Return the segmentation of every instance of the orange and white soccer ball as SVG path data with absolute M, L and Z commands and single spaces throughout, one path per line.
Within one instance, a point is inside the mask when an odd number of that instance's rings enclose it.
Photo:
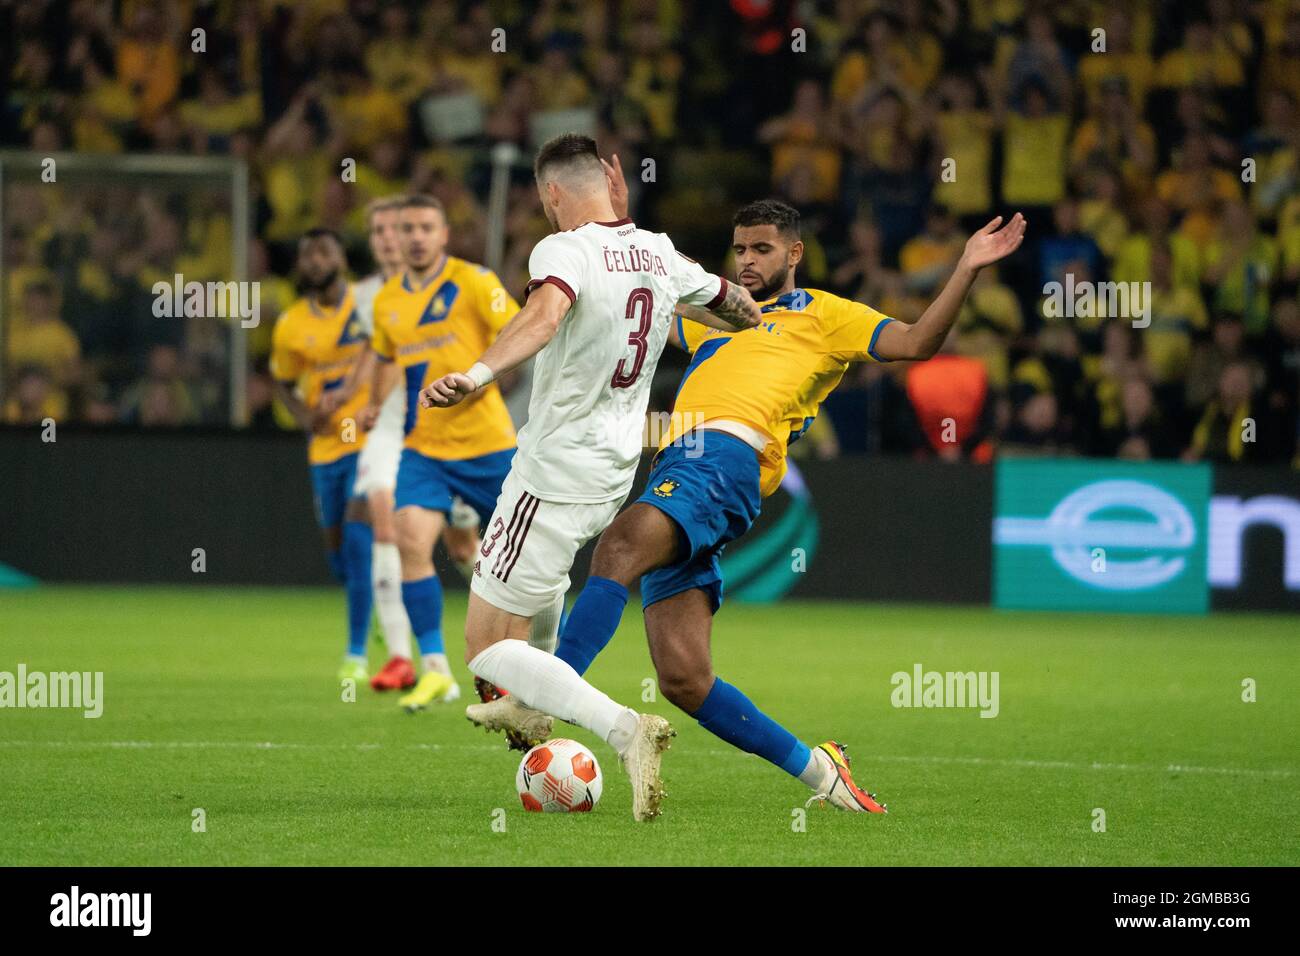
M 587 812 L 595 807 L 601 797 L 603 780 L 600 768 L 593 754 L 582 744 L 570 739 L 552 739 L 534 747 L 523 756 L 516 775 L 516 785 L 525 809 L 534 812 Z

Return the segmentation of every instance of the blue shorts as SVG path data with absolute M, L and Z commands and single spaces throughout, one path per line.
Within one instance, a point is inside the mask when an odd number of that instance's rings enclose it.
M 359 452 L 354 452 L 328 463 L 310 465 L 310 471 L 318 523 L 323 528 L 342 527 L 348 501 L 355 497 L 354 488 Z
M 493 513 L 505 478 L 509 472 L 515 449 L 511 448 L 479 457 L 457 460 L 446 460 L 429 457 L 409 448 L 403 448 L 399 464 L 395 492 L 395 508 L 413 505 L 436 511 L 450 513 L 453 496 L 458 496 L 477 511 L 483 521 Z
M 723 594 L 720 558 L 724 545 L 745 533 L 756 518 L 761 507 L 760 474 L 757 452 L 743 441 L 727 433 L 705 430 L 693 433 L 703 446 L 670 445 L 658 454 L 643 494 L 637 501 L 655 507 L 672 519 L 679 528 L 679 549 L 677 562 L 644 574 L 640 582 L 643 608 L 692 588 L 708 592 L 714 613 L 721 606 Z

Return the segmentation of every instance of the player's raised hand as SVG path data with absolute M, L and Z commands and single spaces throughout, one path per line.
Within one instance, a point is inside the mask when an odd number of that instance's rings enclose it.
M 1027 223 L 1022 214 L 1018 212 L 1003 226 L 1003 216 L 997 216 L 978 231 L 967 241 L 962 258 L 965 265 L 972 269 L 979 269 L 998 261 L 1014 252 L 1022 243 Z
M 612 163 L 601 158 L 600 161 L 604 170 L 609 192 L 611 205 L 616 215 L 622 218 L 627 217 L 629 205 L 629 193 L 626 181 L 618 155 L 616 153 L 612 155 Z
M 467 374 L 453 372 L 445 375 L 420 391 L 418 400 L 422 408 L 442 408 L 454 406 L 477 389 L 475 382 Z

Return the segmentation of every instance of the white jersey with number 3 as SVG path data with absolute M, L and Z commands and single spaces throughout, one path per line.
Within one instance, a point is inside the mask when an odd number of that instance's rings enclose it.
M 529 293 L 547 282 L 559 288 L 573 302 L 555 337 L 536 357 L 528 422 L 519 434 L 514 469 L 526 490 L 540 500 L 558 502 L 602 502 L 625 497 L 630 490 L 642 449 L 645 417 L 653 373 L 665 345 L 677 301 L 703 306 L 716 305 L 726 295 L 727 282 L 676 251 L 668 235 L 638 229 L 630 219 L 607 223 L 592 222 L 543 239 L 531 253 Z

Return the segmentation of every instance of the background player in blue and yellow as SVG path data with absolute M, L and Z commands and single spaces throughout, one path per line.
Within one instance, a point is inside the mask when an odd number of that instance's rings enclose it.
M 443 533 L 452 556 L 477 546 L 477 535 L 471 531 L 466 542 L 458 541 L 446 522 L 456 496 L 483 515 L 491 515 L 515 450 L 515 431 L 500 391 L 495 384 L 448 412 L 421 416 L 417 396 L 421 388 L 449 372 L 469 367 L 520 308 L 490 269 L 447 255 L 448 226 L 441 204 L 435 198 L 417 195 L 406 198 L 399 212 L 399 237 L 405 269 L 386 283 L 375 298 L 373 349 L 378 358 L 369 406 L 361 420 L 369 428 L 392 387 L 407 389 L 406 435 L 395 490 L 397 537 L 401 555 L 403 602 L 419 644 L 424 673 L 416 687 L 400 701 L 410 711 L 437 700 L 452 701 L 460 696 L 444 650 L 442 630 L 442 588 L 433 564 L 433 551 Z
M 277 394 L 309 437 L 308 456 L 318 518 L 324 533 L 330 567 L 347 591 L 349 647 L 339 677 L 366 680 L 366 646 L 372 606 L 371 561 L 372 539 L 363 498 L 353 497 L 358 456 L 366 438 L 357 421 L 368 400 L 368 386 L 348 375 L 363 354 L 365 343 L 346 276 L 346 261 L 341 238 L 329 229 L 312 229 L 300 239 L 296 266 L 303 295 L 280 316 L 274 329 L 270 368 Z
M 1019 248 L 1026 224 L 1019 213 L 1002 230 L 1000 216 L 971 237 L 947 286 L 912 326 L 891 319 L 868 307 L 822 291 L 797 288 L 794 274 L 803 252 L 797 211 L 782 202 L 766 200 L 743 207 L 734 218 L 733 246 L 739 282 L 750 290 L 768 321 L 744 332 L 719 332 L 680 318 L 671 338 L 693 353 L 674 404 L 671 430 L 665 435 L 643 495 L 619 515 L 602 536 L 594 554 L 592 572 L 569 617 L 557 655 L 582 673 L 614 634 L 633 582 L 640 579 L 649 646 L 662 693 L 709 731 L 745 751 L 758 754 L 809 785 L 816 797 L 849 811 L 884 812 L 883 806 L 853 782 L 845 749 L 833 740 L 812 749 L 761 711 L 741 691 L 713 674 L 710 649 L 711 619 L 723 600 L 719 556 L 724 545 L 746 531 L 785 473 L 787 446 L 803 434 L 852 361 L 924 360 L 935 354 L 951 329 L 977 271 Z

